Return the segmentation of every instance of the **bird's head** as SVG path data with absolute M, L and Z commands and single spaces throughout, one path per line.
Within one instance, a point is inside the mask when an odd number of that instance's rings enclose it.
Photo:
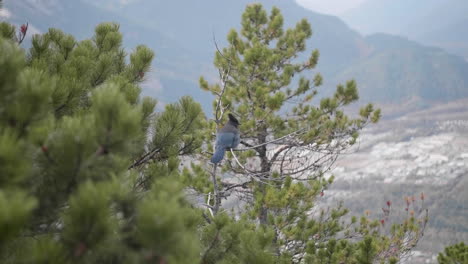
M 239 125 L 239 121 L 230 113 L 229 112 L 228 117 L 230 122 L 236 127 L 240 126 Z

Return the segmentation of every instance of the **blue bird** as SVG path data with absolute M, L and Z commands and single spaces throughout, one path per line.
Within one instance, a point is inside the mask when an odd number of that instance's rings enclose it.
M 216 140 L 215 152 L 211 158 L 211 162 L 216 164 L 220 162 L 223 158 L 226 150 L 237 147 L 240 142 L 240 136 L 238 128 L 239 124 L 238 120 L 231 114 L 228 114 L 229 120 L 222 128 L 217 131 Z

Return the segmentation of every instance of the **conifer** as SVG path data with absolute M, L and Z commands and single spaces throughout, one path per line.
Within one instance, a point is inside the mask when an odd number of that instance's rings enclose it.
M 411 250 L 422 236 L 427 219 L 423 206 L 416 205 L 416 199 L 407 200 L 405 218 L 392 220 L 394 205 L 388 201 L 382 217 L 373 219 L 368 215 L 346 218 L 348 211 L 342 204 L 327 207 L 319 202 L 334 179 L 325 175 L 340 154 L 355 143 L 361 130 L 380 118 L 380 111 L 368 103 L 353 119 L 342 108 L 358 100 L 357 85 L 353 80 L 338 86 L 334 95 L 317 101 L 318 88 L 323 82 L 320 74 L 310 75 L 318 62 L 319 52 L 314 50 L 304 59 L 305 43 L 312 33 L 310 24 L 304 19 L 291 29 L 283 29 L 283 17 L 276 7 L 268 14 L 260 4 L 250 4 L 242 16 L 242 29 L 228 33 L 228 46 L 216 53 L 215 64 L 220 74 L 220 84 L 211 84 L 201 77 L 200 86 L 215 95 L 213 121 L 207 121 L 200 105 L 189 97 L 182 97 L 178 102 L 166 105 L 162 111 L 155 112 L 156 99 L 141 96 L 141 87 L 155 54 L 144 45 L 136 46 L 129 56 L 123 48 L 122 36 L 116 23 L 98 24 L 93 38 L 80 41 L 58 29 L 50 29 L 44 34 L 32 36 L 31 48 L 27 51 L 22 49 L 17 37 L 18 30 L 8 23 L 0 22 L 0 263 L 395 263 Z M 228 111 L 240 119 L 242 142 L 240 148 L 229 153 L 218 172 L 208 162 L 215 128 L 226 121 Z
M 463 264 L 468 263 L 468 246 L 463 242 L 459 242 L 461 243 L 451 245 L 445 248 L 443 252 L 440 252 L 437 258 L 439 264 L 450 264 L 448 263 Z
M 179 102 L 167 105 L 164 111 L 155 113 L 155 99 L 140 96 L 140 84 L 149 70 L 154 54 L 146 46 L 137 46 L 126 60 L 127 55 L 122 46 L 122 36 L 116 23 L 104 23 L 97 26 L 93 38 L 80 41 L 58 29 L 50 29 L 44 34 L 32 36 L 32 46 L 27 53 L 18 45 L 15 26 L 2 22 L 0 28 L 0 177 L 0 263 L 191 263 L 200 256 L 196 228 L 200 220 L 200 213 L 186 202 L 181 185 L 177 180 L 179 157 L 192 153 L 200 147 L 202 140 L 198 138 L 204 119 L 200 106 L 189 97 L 181 98 Z
M 233 113 L 240 121 L 241 145 L 235 150 L 229 152 L 220 172 L 215 167 L 205 166 L 205 172 L 190 178 L 195 186 L 208 197 L 219 196 L 208 199 L 205 206 L 219 210 L 212 210 L 216 220 L 210 230 L 210 240 L 204 242 L 205 254 L 213 257 L 203 263 L 245 263 L 237 252 L 230 256 L 229 252 L 234 249 L 231 235 L 225 233 L 232 227 L 225 214 L 251 223 L 246 230 L 253 233 L 248 245 L 249 251 L 257 250 L 257 256 L 264 255 L 263 261 L 273 263 L 393 263 L 395 259 L 400 259 L 421 235 L 413 217 L 403 228 L 396 227 L 393 233 L 386 232 L 379 221 L 363 217 L 361 223 L 347 217 L 348 210 L 340 204 L 334 207 L 321 204 L 321 198 L 334 179 L 328 172 L 338 157 L 356 143 L 360 131 L 369 124 L 378 122 L 381 114 L 372 104 L 365 104 L 353 118 L 345 114 L 343 108 L 358 100 L 357 83 L 353 80 L 338 85 L 334 94 L 329 97 L 316 98 L 323 80 L 321 75 L 313 71 L 318 63 L 319 51 L 314 50 L 306 54 L 306 40 L 312 36 L 311 25 L 303 18 L 293 28 L 283 29 L 283 18 L 279 9 L 274 6 L 269 14 L 260 4 L 249 4 L 242 16 L 240 30 L 232 29 L 227 36 L 228 46 L 216 51 L 214 63 L 219 72 L 220 82 L 211 84 L 201 76 L 200 87 L 214 95 L 213 110 L 214 116 L 207 134 L 214 134 L 214 130 L 227 119 L 227 113 Z M 216 174 L 208 188 L 200 188 L 202 178 L 206 178 L 209 173 Z M 236 201 L 245 205 L 230 212 L 228 206 L 224 205 L 226 199 L 232 203 Z M 404 242 L 405 236 L 414 238 L 409 246 Z M 245 241 L 235 240 L 242 249 Z M 208 157 L 212 146 L 207 142 Z M 224 221 L 220 226 L 216 221 Z

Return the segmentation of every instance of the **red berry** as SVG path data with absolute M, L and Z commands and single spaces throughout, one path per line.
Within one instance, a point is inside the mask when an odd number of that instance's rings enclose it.
M 383 226 L 385 224 L 385 220 L 383 219 L 381 219 L 380 222 Z
M 23 35 L 26 33 L 27 29 L 27 25 L 26 24 L 22 24 L 24 25 L 21 25 L 20 30 Z
M 44 145 L 43 146 L 42 144 L 41 149 L 44 153 L 48 152 L 48 147 Z
M 391 205 L 391 201 L 387 201 L 387 206 L 390 207 Z

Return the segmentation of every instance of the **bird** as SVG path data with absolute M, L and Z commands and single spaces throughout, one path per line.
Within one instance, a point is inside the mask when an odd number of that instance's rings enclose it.
M 215 151 L 211 158 L 211 162 L 215 164 L 219 163 L 223 158 L 226 150 L 232 149 L 237 147 L 240 142 L 240 136 L 238 128 L 239 122 L 233 115 L 229 113 L 228 115 L 229 119 L 227 123 L 220 129 L 217 132 L 216 136 Z

